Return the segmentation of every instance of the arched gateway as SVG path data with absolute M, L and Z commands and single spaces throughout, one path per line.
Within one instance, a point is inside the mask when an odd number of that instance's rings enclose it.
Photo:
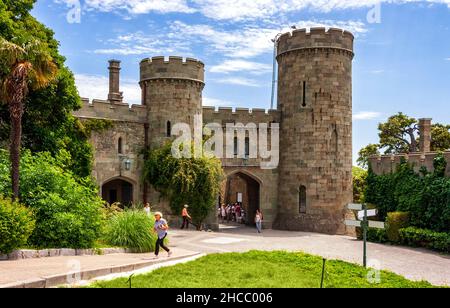
M 110 180 L 102 185 L 102 198 L 110 204 L 119 202 L 122 206 L 130 206 L 133 202 L 133 184 L 129 181 L 125 179 L 121 178 L 116 178 L 111 180 Z

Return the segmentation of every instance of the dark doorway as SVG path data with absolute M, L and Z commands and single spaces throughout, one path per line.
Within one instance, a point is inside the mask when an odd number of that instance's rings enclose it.
M 256 210 L 260 209 L 260 183 L 250 176 L 244 173 L 240 172 L 228 177 L 227 182 L 225 194 L 225 200 L 224 200 L 226 204 L 233 204 L 239 202 L 241 202 L 244 210 L 246 214 L 245 220 L 247 225 L 253 225 L 256 212 Z
M 122 206 L 127 207 L 132 205 L 133 201 L 133 185 L 125 180 L 117 179 L 109 182 L 103 185 L 102 190 L 102 198 L 110 204 L 119 202 Z

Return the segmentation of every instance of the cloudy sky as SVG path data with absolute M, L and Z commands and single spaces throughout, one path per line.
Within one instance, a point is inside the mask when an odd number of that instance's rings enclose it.
M 80 94 L 84 97 L 105 99 L 107 94 L 107 60 L 113 58 L 122 60 L 122 88 L 127 103 L 140 103 L 140 92 L 138 82 L 140 60 L 147 57 L 176 55 L 197 58 L 206 63 L 206 86 L 204 94 L 204 105 L 258 108 L 270 108 L 273 45 L 270 40 L 280 32 L 288 31 L 294 25 L 299 28 L 316 26 L 339 27 L 352 31 L 356 35 L 354 69 L 354 152 L 369 143 L 377 142 L 377 124 L 400 110 L 414 117 L 433 117 L 434 121 L 450 123 L 450 0 L 394 0 L 386 1 L 372 0 L 122 0 L 38 0 L 33 13 L 37 18 L 55 31 L 55 35 L 61 44 L 61 51 L 67 58 L 67 64 L 75 74 Z M 81 8 L 80 17 L 73 8 Z

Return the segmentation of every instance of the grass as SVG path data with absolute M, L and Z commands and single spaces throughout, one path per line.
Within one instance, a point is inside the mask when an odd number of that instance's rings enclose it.
M 316 288 L 320 287 L 322 264 L 322 258 L 302 253 L 252 251 L 244 254 L 234 253 L 209 255 L 194 261 L 187 263 L 159 269 L 148 274 L 133 277 L 132 284 L 135 288 L 266 288 Z M 379 284 L 371 284 L 367 278 L 368 271 L 361 266 L 341 261 L 327 261 L 324 287 L 329 288 L 429 288 L 433 286 L 427 282 L 414 282 L 393 273 L 382 271 L 380 276 L 381 280 Z M 95 288 L 128 288 L 127 278 L 120 278 L 110 281 L 100 281 L 88 286 Z

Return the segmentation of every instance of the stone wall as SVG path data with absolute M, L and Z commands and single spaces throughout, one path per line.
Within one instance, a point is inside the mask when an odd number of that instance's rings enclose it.
M 426 153 L 416 153 L 400 155 L 392 155 L 374 156 L 369 159 L 369 161 L 375 174 L 379 175 L 383 174 L 387 174 L 395 171 L 397 167 L 401 162 L 402 158 L 409 162 L 409 163 L 413 165 L 415 171 L 419 172 L 422 167 L 424 167 L 431 172 L 435 170 L 433 164 L 434 158 L 439 154 L 434 152 L 430 152 Z M 450 151 L 444 153 L 447 163 L 446 175 L 450 177 Z

